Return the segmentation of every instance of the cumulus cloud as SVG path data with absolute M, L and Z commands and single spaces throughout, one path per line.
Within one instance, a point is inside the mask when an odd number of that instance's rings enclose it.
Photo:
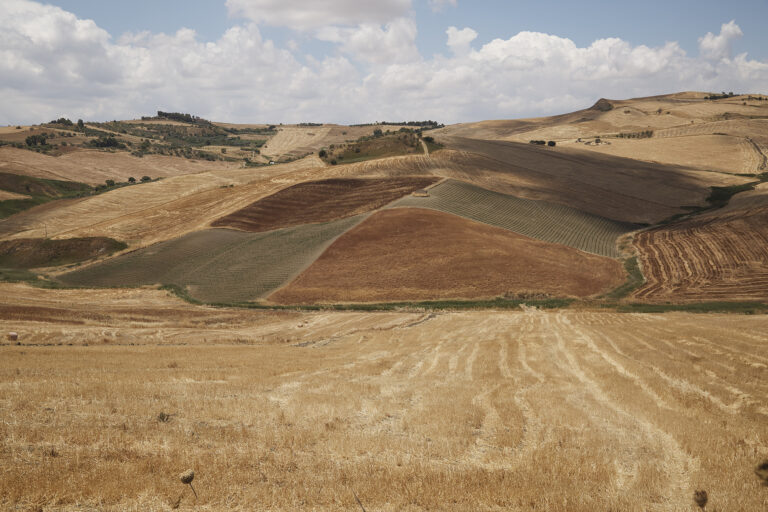
M 364 24 L 354 28 L 324 27 L 315 34 L 318 39 L 339 44 L 340 49 L 357 60 L 374 64 L 385 64 L 407 62 L 417 60 L 419 56 L 416 45 L 417 26 L 414 20 L 407 18 L 401 18 L 388 23 L 383 27 L 372 24 Z
M 449 54 L 424 58 L 416 49 L 417 26 L 412 18 L 399 16 L 387 21 L 314 28 L 315 35 L 339 48 L 324 58 L 298 57 L 289 43 L 284 48 L 264 37 L 254 21 L 230 28 L 216 41 L 202 42 L 193 30 L 183 29 L 173 34 L 137 33 L 114 38 L 91 21 L 80 19 L 62 9 L 28 0 L 3 0 L 0 4 L 0 114 L 3 123 L 39 122 L 61 116 L 98 120 L 135 117 L 158 109 L 190 112 L 210 119 L 246 122 L 351 122 L 403 119 L 436 119 L 448 123 L 493 118 L 510 118 L 559 113 L 587 106 L 600 97 L 624 98 L 683 90 L 728 90 L 754 92 L 768 83 L 768 64 L 742 54 L 732 58 L 689 57 L 674 41 L 658 47 L 634 45 L 617 38 L 601 39 L 582 47 L 569 39 L 536 32 L 523 32 L 473 48 L 478 33 L 468 28 L 447 30 Z M 702 37 L 718 56 L 730 47 L 717 37 L 733 38 L 739 26 L 726 24 L 720 36 Z
M 408 14 L 411 8 L 411 0 L 377 0 L 373 2 L 362 2 L 358 0 L 313 0 L 309 2 L 302 0 L 227 0 L 226 5 L 231 15 L 242 16 L 255 22 L 295 29 L 304 31 L 327 26 L 353 26 L 361 24 L 385 24 Z
M 477 32 L 470 28 L 465 28 L 460 30 L 452 26 L 447 29 L 446 33 L 448 36 L 447 44 L 456 55 L 466 55 L 469 51 L 471 42 L 477 38 L 478 34 Z
M 705 36 L 699 38 L 699 48 L 702 56 L 709 59 L 716 60 L 731 58 L 732 54 L 732 42 L 744 35 L 740 28 L 735 22 L 735 20 L 732 20 L 728 23 L 723 24 L 719 35 L 715 35 L 709 31 Z

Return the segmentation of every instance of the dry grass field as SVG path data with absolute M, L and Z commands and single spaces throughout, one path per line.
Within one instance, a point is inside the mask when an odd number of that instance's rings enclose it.
M 122 183 L 132 177 L 138 179 L 146 175 L 154 178 L 179 176 L 215 170 L 236 169 L 240 164 L 221 161 L 212 162 L 159 155 L 146 155 L 140 159 L 125 152 L 110 152 L 91 149 L 81 149 L 56 157 L 21 149 L 0 146 L 0 171 L 49 179 L 83 182 L 93 185 L 103 184 L 108 178 Z
M 205 228 L 215 220 L 290 185 L 312 179 L 337 176 L 339 172 L 334 168 L 325 168 L 315 156 L 288 164 L 202 173 L 174 177 L 155 182 L 126 187 L 95 196 L 69 201 L 59 201 L 31 209 L 0 222 L 0 238 L 42 237 L 46 228 L 50 237 L 76 237 L 105 236 L 126 242 L 134 248 L 181 236 L 189 232 Z
M 707 173 L 679 167 L 644 162 L 570 148 L 550 148 L 504 141 L 452 138 L 444 140 L 448 147 L 462 152 L 454 155 L 458 161 L 472 160 L 478 171 L 475 184 L 500 192 L 532 199 L 539 199 L 562 204 L 599 216 L 620 221 L 639 223 L 654 223 L 684 211 L 679 206 L 704 204 L 712 186 L 723 186 L 749 182 L 748 178 L 717 173 Z
M 287 304 L 325 302 L 373 302 L 415 300 L 491 298 L 502 295 L 576 296 L 583 297 L 606 291 L 623 283 L 624 275 L 621 265 L 615 260 L 587 254 L 562 245 L 538 241 L 501 228 L 478 223 L 447 213 L 415 208 L 398 208 L 378 212 L 340 237 L 306 270 L 295 280 L 269 297 L 271 301 Z
M 211 226 L 226 227 L 257 232 L 310 223 L 327 222 L 375 210 L 407 194 L 435 183 L 439 179 L 432 177 L 361 179 L 340 178 L 300 183 L 282 190 L 213 222 Z
M 705 488 L 710 497 L 709 511 L 759 511 L 768 508 L 768 489 L 759 485 L 752 468 L 768 456 L 768 336 L 768 317 L 688 314 L 639 315 L 567 310 L 558 312 L 376 313 L 252 312 L 192 307 L 153 290 L 95 291 L 41 290 L 2 284 L 0 329 L 19 331 L 21 345 L 0 345 L 0 472 L 0 507 L 6 510 L 186 510 L 359 510 L 354 494 L 371 511 L 421 510 L 672 511 L 694 510 L 692 491 Z M 194 468 L 196 497 L 179 480 L 179 472 Z
M 642 266 L 647 283 L 633 294 L 637 298 L 647 300 L 684 300 L 691 301 L 714 300 L 768 300 L 768 206 L 751 210 L 737 210 L 724 213 L 718 212 L 671 225 L 639 233 L 635 238 L 635 245 L 639 251 Z

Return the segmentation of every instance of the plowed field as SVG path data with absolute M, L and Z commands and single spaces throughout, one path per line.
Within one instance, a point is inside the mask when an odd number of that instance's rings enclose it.
M 370 179 L 332 179 L 301 183 L 282 190 L 214 222 L 211 226 L 220 227 L 229 227 L 247 231 L 257 232 L 310 223 L 326 222 L 359 214 L 379 208 L 407 194 L 436 182 L 438 178 L 430 177 L 406 178 Z
M 634 293 L 637 298 L 655 300 L 768 300 L 768 206 L 750 211 L 731 211 L 717 216 L 711 215 L 637 234 L 635 243 L 640 251 L 640 257 L 647 284 Z
M 378 212 L 366 221 L 343 235 L 314 263 L 293 282 L 270 296 L 270 300 L 283 303 L 342 302 L 421 300 L 449 298 L 484 298 L 506 294 L 543 294 L 559 296 L 589 296 L 616 286 L 624 280 L 621 266 L 617 261 L 586 254 L 564 246 L 537 241 L 499 228 L 478 223 L 456 216 L 430 210 L 397 208 Z
M 752 469 L 768 455 L 768 338 L 767 316 L 665 314 L 637 315 L 591 312 L 345 313 L 278 313 L 196 308 L 148 290 L 62 291 L 0 286 L 0 309 L 16 308 L 0 318 L 0 331 L 18 330 L 22 346 L 0 346 L 0 403 L 3 407 L 0 494 L 0 508 L 7 510 L 169 510 L 181 498 L 179 510 L 359 510 L 354 493 L 369 511 L 474 510 L 571 512 L 620 511 L 693 511 L 693 490 L 708 490 L 711 510 L 757 512 L 767 508 L 768 498 Z M 194 468 L 197 497 L 177 480 L 179 472 Z
M 254 234 L 235 230 L 215 229 L 196 232 L 177 239 L 164 242 L 120 256 L 111 260 L 60 276 L 61 281 L 71 285 L 94 287 L 113 287 L 155 284 L 171 284 L 188 288 L 192 297 L 209 302 L 237 302 L 254 300 L 282 285 L 304 269 L 339 235 L 360 221 L 362 216 L 348 218 L 325 224 L 316 224 Z
M 638 228 L 637 225 L 609 220 L 562 205 L 520 198 L 495 192 L 457 181 L 449 180 L 429 189 L 429 197 L 406 197 L 394 204 L 393 207 L 407 207 L 428 208 L 462 216 L 476 221 L 510 230 L 532 238 L 564 245 L 595 254 L 610 257 L 618 257 L 619 253 L 616 246 L 616 241 L 619 236 Z

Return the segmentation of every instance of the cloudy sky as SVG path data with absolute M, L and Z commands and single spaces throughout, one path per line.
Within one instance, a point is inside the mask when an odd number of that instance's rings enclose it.
M 136 118 L 159 110 L 188 112 L 214 120 L 240 122 L 356 122 L 432 119 L 447 123 L 486 119 L 515 118 L 561 113 L 587 107 L 600 97 L 625 98 L 689 90 L 768 93 L 768 0 L 646 0 L 642 2 L 547 0 L 375 0 L 134 0 L 126 3 L 107 0 L 0 0 L 0 124 L 35 123 L 62 116 L 95 120 Z

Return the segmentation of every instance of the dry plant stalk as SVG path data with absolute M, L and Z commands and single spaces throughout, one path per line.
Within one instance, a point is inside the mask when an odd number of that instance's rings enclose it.
M 191 483 L 194 479 L 194 470 L 190 469 L 180 474 L 180 478 L 181 482 L 190 486 L 194 494 L 197 500 L 197 495 L 195 490 Z

